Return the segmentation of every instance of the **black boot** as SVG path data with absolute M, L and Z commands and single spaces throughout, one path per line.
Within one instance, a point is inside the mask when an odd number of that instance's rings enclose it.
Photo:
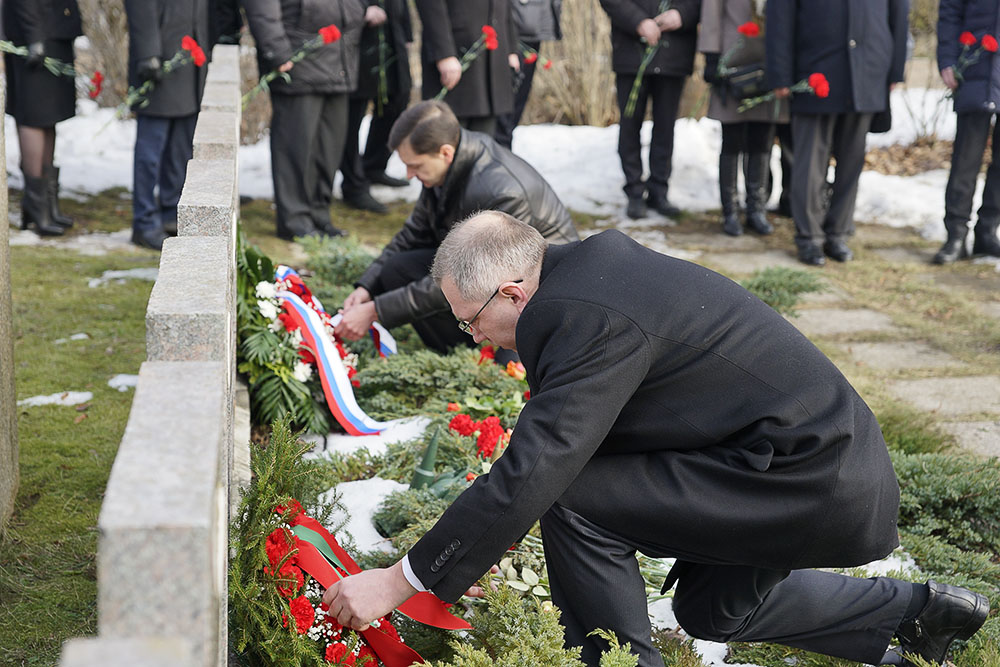
M 939 250 L 932 259 L 932 263 L 940 265 L 952 263 L 960 259 L 964 259 L 969 256 L 966 244 L 966 240 L 968 229 L 966 223 L 959 224 L 949 223 L 946 222 L 947 234 L 947 239 Z
M 997 228 L 1000 221 L 994 220 L 990 221 L 979 219 L 974 229 L 973 255 L 983 254 L 996 257 L 1000 257 L 1000 241 L 997 237 Z
M 721 154 L 719 164 L 720 199 L 722 207 L 722 228 L 724 233 L 731 236 L 740 236 L 743 232 L 736 210 L 738 155 Z
M 22 213 L 21 228 L 25 229 L 34 226 L 36 233 L 42 236 L 56 236 L 64 234 L 64 228 L 55 223 L 52 219 L 47 182 L 44 178 L 32 178 L 25 174 L 24 178 L 25 182 L 24 195 L 22 201 Z
M 68 228 L 72 227 L 74 223 L 72 218 L 63 214 L 60 209 L 59 202 L 59 177 L 60 169 L 52 165 L 46 165 L 43 172 L 43 176 L 47 183 L 51 217 L 54 223 L 63 227 Z
M 745 174 L 746 178 L 746 224 L 753 231 L 762 235 L 768 235 L 773 232 L 773 228 L 766 218 L 765 209 L 768 185 L 770 177 L 769 168 L 769 153 L 753 153 L 747 157 Z

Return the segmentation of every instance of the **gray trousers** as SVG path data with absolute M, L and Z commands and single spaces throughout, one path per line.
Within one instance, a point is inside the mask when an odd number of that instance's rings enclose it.
M 330 209 L 335 174 L 341 162 L 347 132 L 349 94 L 337 94 L 272 95 L 272 116 L 270 138 L 272 178 L 274 186 L 278 233 L 285 231 L 297 235 L 304 235 L 330 224 Z
M 864 166 L 866 135 L 870 126 L 873 113 L 851 113 L 835 114 L 793 114 L 791 123 L 795 157 L 792 174 L 791 209 L 796 228 L 795 242 L 800 249 L 812 245 L 819 245 L 825 240 L 843 240 L 854 233 L 854 214 L 859 178 Z M 831 156 L 837 159 L 836 172 L 829 208 L 825 204 L 826 177 Z
M 1000 218 L 1000 124 L 993 125 L 994 114 L 990 112 L 958 113 L 951 168 L 945 194 L 946 213 L 944 223 L 950 234 L 959 233 L 964 236 L 970 217 L 977 180 L 988 137 L 993 133 L 992 159 L 987 171 L 982 203 L 977 215 L 980 221 L 996 223 Z
M 774 570 L 745 566 L 683 562 L 679 566 L 680 572 L 672 607 L 682 628 L 693 637 L 721 642 L 732 641 L 773 642 L 861 662 L 879 664 L 912 596 L 912 584 L 884 577 L 861 579 L 815 570 Z M 652 643 L 644 583 L 635 556 L 636 550 L 653 557 L 671 557 L 651 534 L 647 543 L 635 544 L 556 502 L 541 519 L 547 568 L 553 603 L 560 608 L 568 646 L 582 646 L 582 661 L 596 667 L 606 643 L 587 634 L 597 628 L 612 630 L 622 643 L 629 641 L 641 667 L 663 667 L 662 658 Z M 606 494 L 595 494 L 594 503 L 615 504 Z

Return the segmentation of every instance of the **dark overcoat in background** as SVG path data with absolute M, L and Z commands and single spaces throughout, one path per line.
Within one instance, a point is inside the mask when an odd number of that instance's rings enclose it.
M 387 64 L 387 80 L 392 89 L 402 91 L 409 91 L 412 86 L 407 47 L 407 43 L 413 41 L 412 21 L 407 0 L 367 0 L 367 6 L 382 6 L 389 19 L 384 25 L 384 36 L 391 49 L 392 62 Z M 380 26 L 372 27 L 366 25 L 361 34 L 359 83 L 352 97 L 360 99 L 374 99 L 378 93 L 379 39 Z
M 622 74 L 637 74 L 647 46 L 640 38 L 636 31 L 637 26 L 644 19 L 659 15 L 660 0 L 601 0 L 601 5 L 611 19 L 612 26 L 611 39 L 613 55 L 612 66 L 614 72 Z M 701 4 L 700 0 L 674 0 L 669 7 L 681 13 L 682 27 L 676 31 L 663 33 L 661 45 L 647 67 L 645 74 L 683 77 L 691 74 L 693 69 Z
M 336 42 L 324 45 L 296 64 L 290 72 L 290 82 L 278 77 L 269 84 L 273 93 L 286 95 L 348 93 L 357 88 L 360 53 L 360 39 L 366 5 L 362 0 L 244 0 L 244 8 L 251 31 L 256 41 L 259 67 L 262 74 L 272 71 L 289 60 L 305 43 L 317 37 L 319 29 L 328 25 L 336 25 L 341 32 L 341 38 Z
M 793 95 L 791 113 L 831 114 L 849 112 L 879 112 L 887 109 L 889 85 L 903 80 L 906 52 L 909 0 L 838 0 L 834 2 L 811 0 L 768 0 L 766 14 L 766 57 L 768 81 L 772 88 L 789 87 L 817 72 L 825 75 L 831 86 L 827 99 L 808 94 Z
M 969 31 L 979 40 L 985 34 L 996 35 L 998 28 L 998 13 L 1000 9 L 1000 0 L 939 0 L 937 35 L 937 61 L 939 70 L 956 66 L 963 48 L 959 41 L 960 34 L 964 31 Z M 1000 56 L 982 51 L 977 61 L 966 68 L 963 73 L 963 80 L 954 97 L 954 109 L 958 113 L 975 111 L 996 113 L 1000 106 Z M 967 55 L 971 54 L 978 47 L 972 47 Z
M 48 40 L 71 40 L 82 34 L 81 21 L 77 0 L 52 0 L 48 2 L 41 2 L 37 0 L 2 0 L 2 26 L 6 38 L 14 44 L 20 46 Z
M 380 322 L 387 327 L 395 327 L 436 313 L 449 312 L 449 304 L 429 275 L 398 289 L 378 294 L 374 286 L 386 262 L 396 253 L 423 248 L 437 248 L 454 225 L 475 213 L 485 210 L 503 211 L 534 227 L 551 243 L 565 243 L 580 238 L 569 214 L 549 184 L 525 161 L 483 134 L 462 129 L 455 157 L 443 184 L 437 188 L 424 187 L 414 209 L 403 226 L 356 283 L 373 293 Z
M 165 63 L 181 50 L 183 36 L 191 36 L 203 49 L 207 59 L 211 60 L 211 44 L 212 36 L 209 0 L 125 0 L 129 31 L 129 85 L 135 87 L 141 86 L 137 76 L 137 62 L 155 56 Z M 189 116 L 199 111 L 208 65 L 199 68 L 190 63 L 162 77 L 148 97 L 149 105 L 134 110 L 144 115 L 172 118 Z
M 447 94 L 444 100 L 459 118 L 489 117 L 508 113 L 513 110 L 514 100 L 512 74 L 507 60 L 508 54 L 517 52 L 517 35 L 508 0 L 415 0 L 423 28 L 421 50 L 423 99 L 433 99 L 441 90 L 440 76 L 436 62 L 452 55 L 461 61 L 462 55 L 481 37 L 483 25 L 490 25 L 496 30 L 499 44 L 495 51 L 484 50 L 463 74 L 459 84 Z
M 531 394 L 502 457 L 464 492 L 407 555 L 415 576 L 443 600 L 455 600 L 556 502 L 635 544 L 649 544 L 691 562 L 746 565 L 774 570 L 863 564 L 887 555 L 897 544 L 898 485 L 883 437 L 873 414 L 835 366 L 783 317 L 734 282 L 705 268 L 648 250 L 617 231 L 606 231 L 582 242 L 548 247 L 538 289 L 520 315 L 516 332 L 518 352 L 527 370 Z

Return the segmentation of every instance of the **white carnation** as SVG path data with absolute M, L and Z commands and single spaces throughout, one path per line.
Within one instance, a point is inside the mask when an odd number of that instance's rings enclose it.
M 272 332 L 277 333 L 285 329 L 284 325 L 279 319 L 275 319 L 267 326 Z
M 312 375 L 312 370 L 311 366 L 300 361 L 297 361 L 293 373 L 293 377 L 299 381 L 304 383 L 308 381 Z
M 275 299 L 277 294 L 274 284 L 266 281 L 261 281 L 256 285 L 255 292 L 258 299 Z
M 293 343 L 296 347 L 300 345 L 303 341 L 303 337 L 300 329 L 296 329 L 290 332 L 290 336 Z
M 268 320 L 273 320 L 277 318 L 278 314 L 278 308 L 272 301 L 266 300 L 258 300 L 257 303 L 260 313 Z

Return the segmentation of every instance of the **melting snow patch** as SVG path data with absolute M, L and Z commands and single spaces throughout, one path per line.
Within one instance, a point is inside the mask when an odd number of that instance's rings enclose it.
M 76 333 L 72 335 L 67 338 L 61 338 L 54 341 L 54 344 L 64 344 L 71 341 L 82 340 L 86 340 L 90 339 L 90 335 L 80 332 L 82 333 Z
M 138 375 L 126 374 L 118 374 L 107 381 L 109 386 L 116 389 L 120 392 L 124 392 L 131 388 L 136 387 L 138 380 Z
M 312 434 L 303 436 L 301 440 L 316 445 L 313 451 L 306 454 L 305 458 L 325 457 L 332 453 L 338 453 L 349 454 L 361 448 L 365 448 L 374 455 L 379 455 L 384 453 L 388 444 L 410 440 L 418 437 L 423 434 L 430 420 L 423 417 L 417 417 L 390 421 L 387 426 L 379 435 L 355 436 L 339 433 L 331 433 L 324 436 Z
M 387 553 L 392 550 L 389 540 L 378 534 L 372 521 L 372 516 L 387 496 L 396 491 L 406 490 L 409 486 L 395 481 L 375 477 L 369 479 L 342 483 L 320 496 L 320 502 L 332 502 L 334 494 L 339 494 L 341 503 L 345 508 L 350 519 L 344 529 L 353 539 L 355 545 L 359 551 L 380 550 Z
M 25 399 L 19 400 L 16 404 L 20 407 L 32 407 L 46 405 L 53 405 L 74 406 L 91 400 L 94 395 L 90 392 L 62 392 L 43 396 L 35 396 Z
M 92 278 L 87 281 L 90 288 L 95 288 L 112 281 L 122 283 L 128 279 L 138 279 L 142 280 L 155 281 L 157 277 L 158 271 L 158 267 L 144 267 L 125 270 L 109 270 L 104 272 L 100 278 Z

